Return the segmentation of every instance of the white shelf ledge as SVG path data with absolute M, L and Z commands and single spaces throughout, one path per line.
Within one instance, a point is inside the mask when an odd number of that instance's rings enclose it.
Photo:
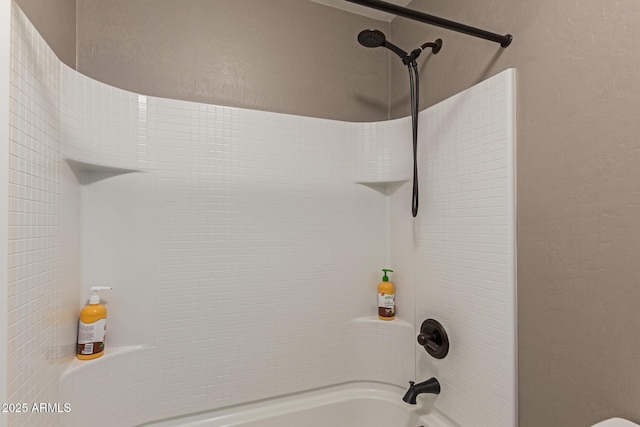
M 152 346 L 146 345 L 134 345 L 130 346 L 112 347 L 106 348 L 104 354 L 99 358 L 88 360 L 80 360 L 74 357 L 73 360 L 69 361 L 69 365 L 64 370 L 61 375 L 61 378 L 73 375 L 85 369 L 95 369 L 97 364 L 114 361 L 112 360 L 129 356 L 133 353 L 147 350 L 152 348 Z
M 350 322 L 358 322 L 377 323 L 381 325 L 385 325 L 393 327 L 406 327 L 414 329 L 414 325 L 407 321 L 397 316 L 394 320 L 382 320 L 375 316 L 365 316 L 356 318 L 350 320 Z
M 402 180 L 380 181 L 357 181 L 354 183 L 366 186 L 386 195 L 392 195 L 396 190 L 409 181 L 407 178 Z
M 91 163 L 69 158 L 64 158 L 64 160 L 70 167 L 76 176 L 80 184 L 88 184 L 111 177 L 130 173 L 143 172 L 143 170 L 118 167 L 104 164 Z

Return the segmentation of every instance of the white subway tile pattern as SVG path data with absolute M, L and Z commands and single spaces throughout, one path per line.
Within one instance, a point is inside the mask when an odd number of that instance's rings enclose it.
M 418 222 L 416 289 L 416 328 L 426 318 L 432 317 L 440 321 L 447 330 L 451 341 L 451 349 L 447 358 L 439 361 L 430 358 L 423 349 L 418 348 L 418 380 L 423 380 L 435 374 L 442 384 L 443 392 L 436 401 L 436 406 L 462 426 L 477 427 L 506 427 L 515 425 L 515 287 L 514 168 L 513 98 L 514 70 L 507 70 L 423 112 L 420 162 L 422 201 Z
M 58 402 L 58 386 L 61 354 L 57 354 L 57 312 L 61 301 L 58 294 L 59 244 L 58 186 L 60 149 L 59 130 L 59 61 L 19 9 L 13 4 L 11 58 L 11 107 L 9 153 L 9 205 L 8 352 L 8 396 L 11 403 L 27 403 L 29 407 L 27 413 L 6 413 L 10 426 L 57 426 L 57 418 L 31 411 L 31 404 L 41 402 Z

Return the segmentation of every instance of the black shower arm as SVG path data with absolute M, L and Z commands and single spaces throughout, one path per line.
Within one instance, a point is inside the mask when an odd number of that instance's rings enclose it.
M 382 45 L 383 46 L 389 49 L 396 54 L 402 59 L 408 56 L 407 52 L 406 52 L 390 42 L 385 40 Z
M 512 40 L 512 35 L 508 34 L 502 35 L 494 33 L 427 14 L 380 0 L 346 0 L 346 1 L 379 10 L 389 13 L 436 26 L 499 43 L 503 48 L 508 47 Z

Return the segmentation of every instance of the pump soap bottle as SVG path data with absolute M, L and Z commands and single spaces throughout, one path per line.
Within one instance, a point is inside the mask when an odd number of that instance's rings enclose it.
M 395 316 L 395 291 L 394 284 L 390 282 L 386 272 L 393 272 L 393 270 L 387 269 L 382 269 L 384 276 L 378 286 L 378 317 L 382 320 L 394 320 Z
M 92 294 L 89 300 L 89 304 L 80 311 L 77 344 L 77 358 L 81 360 L 88 360 L 98 358 L 104 354 L 107 310 L 105 306 L 100 303 L 100 298 L 97 291 L 104 290 L 111 290 L 112 287 L 101 286 L 91 287 Z

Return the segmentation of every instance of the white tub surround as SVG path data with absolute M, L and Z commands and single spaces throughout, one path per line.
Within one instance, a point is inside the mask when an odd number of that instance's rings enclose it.
M 482 427 L 517 426 L 516 396 L 515 203 L 515 160 L 514 105 L 515 71 L 507 70 L 428 109 L 421 123 L 422 142 L 419 153 L 421 209 L 415 224 L 416 331 L 426 318 L 435 318 L 443 325 L 450 339 L 450 352 L 446 358 L 436 361 L 417 345 L 417 382 L 433 376 L 439 378 L 443 391 L 435 406 L 464 426 Z
M 58 59 L 19 9 L 13 3 L 11 19 L 10 135 L 8 144 L 2 144 L 9 156 L 8 197 L 2 204 L 8 211 L 8 241 L 1 244 L 8 247 L 8 286 L 3 288 L 7 304 L 8 322 L 3 324 L 6 330 L 7 356 L 7 403 L 59 402 L 59 378 L 64 357 L 61 353 L 59 321 L 61 317 L 63 288 L 66 284 L 60 282 L 60 267 L 61 245 L 59 184 L 60 180 L 60 68 Z M 26 413 L 13 412 L 3 415 L 11 426 L 29 426 L 46 425 L 48 415 L 30 411 Z M 58 420 L 54 416 L 49 425 L 55 426 Z M 7 175 L 3 175 L 3 186 L 7 183 Z
M 0 0 L 0 100 L 10 100 L 11 84 L 10 77 L 11 71 L 11 39 L 12 27 L 11 0 Z M 9 211 L 3 208 L 0 212 L 0 242 L 3 242 L 0 246 L 0 277 L 8 278 L 8 260 L 9 256 L 8 247 L 4 242 L 9 241 Z M 0 107 L 0 141 L 10 141 L 10 102 L 1 102 Z M 0 328 L 0 366 L 8 366 L 8 328 Z M 0 401 L 8 402 L 8 371 L 4 368 L 0 373 Z M 8 294 L 4 291 L 0 296 L 0 312 L 2 316 L 0 324 L 8 324 Z M 0 176 L 8 177 L 9 150 L 3 149 L 0 152 Z M 5 201 L 9 199 L 9 185 L 8 180 L 3 178 L 0 182 L 0 200 Z M 0 421 L 0 427 L 6 427 L 8 421 L 3 417 Z
M 8 391 L 11 401 L 71 402 L 70 414 L 13 417 L 11 425 L 82 425 L 90 417 L 95 427 L 132 426 L 159 419 L 229 407 L 354 381 L 379 381 L 401 387 L 436 376 L 444 389 L 431 406 L 463 426 L 515 426 L 515 350 L 513 222 L 513 70 L 508 70 L 420 114 L 420 214 L 414 221 L 410 211 L 411 138 L 408 118 L 380 123 L 349 123 L 148 97 L 110 87 L 79 74 L 59 62 L 15 4 L 12 19 L 11 125 L 9 198 Z M 77 314 L 93 285 L 113 286 L 113 292 L 105 298 L 109 314 L 105 357 L 83 363 L 73 360 Z M 441 321 L 451 340 L 450 356 L 438 362 L 428 357 L 415 343 L 416 328 L 427 316 Z M 398 319 L 391 322 L 376 321 L 376 288 L 385 267 L 395 269 Z

